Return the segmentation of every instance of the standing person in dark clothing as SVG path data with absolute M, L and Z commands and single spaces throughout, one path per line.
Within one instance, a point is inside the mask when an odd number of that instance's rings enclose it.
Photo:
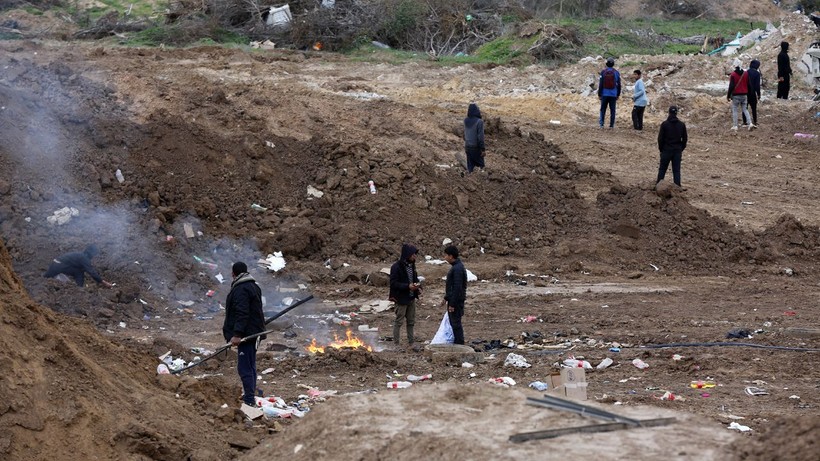
M 781 50 L 777 57 L 777 74 L 778 80 L 777 93 L 776 97 L 779 99 L 788 99 L 790 87 L 790 80 L 792 73 L 788 53 L 789 43 L 784 41 L 780 43 Z
M 738 131 L 738 107 L 742 110 L 743 117 L 747 119 L 751 118 L 748 112 L 748 103 L 749 79 L 748 75 L 741 67 L 741 60 L 736 58 L 733 64 L 735 68 L 730 75 L 730 80 L 727 95 L 727 101 L 731 102 L 733 124 L 731 130 Z M 755 125 L 749 125 L 748 130 L 755 128 Z
M 389 299 L 396 303 L 396 316 L 393 325 L 393 342 L 398 346 L 400 342 L 401 327 L 406 318 L 407 326 L 407 336 L 409 347 L 414 347 L 414 332 L 416 301 L 420 294 L 421 287 L 415 265 L 418 249 L 413 245 L 406 243 L 402 245 L 400 258 L 391 266 L 390 275 L 390 286 Z
M 464 344 L 464 333 L 462 323 L 462 318 L 464 314 L 464 307 L 466 298 L 467 280 L 467 272 L 459 257 L 459 253 L 457 247 L 453 246 L 447 246 L 444 251 L 445 255 L 444 258 L 451 266 L 446 278 L 446 286 L 445 295 L 441 305 L 446 305 L 449 319 L 454 335 L 454 344 Z
M 262 336 L 242 343 L 242 338 L 265 331 L 265 322 L 263 310 L 261 289 L 249 272 L 245 262 L 235 262 L 232 267 L 233 280 L 231 284 L 231 289 L 226 299 L 225 318 L 223 325 L 223 337 L 233 346 L 237 346 L 237 368 L 243 387 L 243 394 L 242 399 L 245 404 L 255 407 L 256 383 L 257 379 L 256 354 L 259 342 L 266 337 Z
M 599 126 L 603 129 L 607 107 L 609 107 L 610 113 L 609 126 L 610 130 L 614 128 L 616 112 L 616 102 L 621 93 L 621 80 L 619 72 L 614 69 L 615 62 L 613 58 L 608 58 L 606 62 L 606 67 L 600 74 L 597 94 L 601 102 L 599 118 Z
M 467 117 L 464 120 L 464 131 L 465 151 L 467 159 L 467 167 L 468 173 L 472 173 L 473 169 L 477 167 L 483 170 L 485 166 L 484 158 L 485 156 L 485 148 L 484 125 L 479 107 L 475 103 L 471 103 L 468 107 Z
M 664 178 L 670 162 L 672 163 L 673 178 L 674 182 L 677 186 L 681 187 L 681 176 L 680 169 L 683 151 L 686 147 L 688 139 L 686 127 L 684 123 L 677 118 L 678 110 L 677 106 L 670 106 L 667 120 L 662 123 L 659 131 L 658 140 L 658 145 L 660 152 L 660 162 L 656 184 L 660 183 Z
M 748 76 L 748 86 L 749 84 L 747 99 L 752 118 L 751 125 L 756 127 L 758 124 L 757 107 L 758 102 L 761 98 L 761 75 L 759 71 L 760 61 L 755 59 L 751 61 L 749 68 L 746 72 Z M 744 124 L 750 123 L 749 122 L 744 114 L 743 118 Z
M 91 259 L 99 254 L 99 249 L 94 245 L 88 245 L 83 252 L 74 252 L 61 255 L 53 260 L 48 269 L 43 276 L 47 278 L 53 278 L 63 274 L 72 278 L 78 286 L 84 286 L 84 280 L 86 272 L 99 284 L 109 287 L 114 286 L 103 279 L 91 263 Z

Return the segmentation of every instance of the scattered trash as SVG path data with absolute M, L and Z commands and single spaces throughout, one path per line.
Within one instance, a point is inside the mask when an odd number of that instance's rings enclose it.
M 124 329 L 125 327 L 126 329 L 126 323 L 124 322 L 119 322 L 119 327 Z
M 694 389 L 714 388 L 716 385 L 715 381 L 709 380 L 704 381 L 698 380 L 696 381 L 691 381 L 690 383 L 690 387 Z
M 432 379 L 432 374 L 427 374 L 420 376 L 413 375 L 411 374 L 412 375 L 407 375 L 406 379 L 411 382 L 418 382 Z
M 430 264 L 437 265 L 441 265 L 446 263 L 446 261 L 445 260 L 437 259 L 432 259 L 432 257 L 428 255 L 429 256 L 425 256 L 425 263 Z
M 467 269 L 465 269 L 467 274 L 467 281 L 470 282 L 474 282 L 478 280 L 477 276 Z
M 450 344 L 454 343 L 455 337 L 449 320 L 449 316 L 447 312 L 445 312 L 439 327 L 434 337 L 429 344 Z
M 736 430 L 742 432 L 749 432 L 753 430 L 749 427 L 744 425 L 742 425 L 736 422 L 731 422 L 728 427 L 728 429 L 732 430 Z
M 115 176 L 117 180 L 119 183 L 123 183 L 125 179 L 124 178 L 122 171 L 119 169 L 117 169 L 115 173 Z
M 452 239 L 448 238 L 444 238 L 442 242 L 442 246 L 446 246 L 452 244 Z
M 727 333 L 726 338 L 741 338 L 745 339 L 752 338 L 751 332 L 747 329 L 738 328 L 734 328 Z
M 523 323 L 532 323 L 538 321 L 538 317 L 537 317 L 533 315 L 529 315 L 525 317 L 520 318 Z
M 216 291 L 214 290 L 209 290 L 206 292 L 206 296 L 209 297 L 213 297 L 216 293 Z
M 795 400 L 800 400 L 800 397 L 797 395 L 792 395 L 788 398 L 790 399 Z
M 783 315 L 788 316 L 795 316 L 797 315 L 796 311 L 784 311 Z
M 473 368 L 475 365 L 469 362 L 463 362 L 462 364 L 462 368 Z
M 324 194 L 325 193 L 317 189 L 311 185 L 307 185 L 307 195 L 313 197 L 317 198 L 321 198 Z
M 369 180 L 368 182 L 368 186 L 371 194 L 376 194 L 377 192 L 375 184 L 373 180 Z
M 371 44 L 374 46 L 378 48 L 385 49 L 390 49 L 390 46 L 381 42 L 377 41 L 371 41 Z
M 279 252 L 275 252 L 272 254 L 268 254 L 267 258 L 258 260 L 259 267 L 264 267 L 274 272 L 277 272 L 282 269 L 286 266 L 286 262 L 281 251 Z
M 548 384 L 545 383 L 540 381 L 535 381 L 531 383 L 528 386 L 539 391 L 545 391 L 549 388 Z
M 216 270 L 218 267 L 218 265 L 214 263 L 210 262 L 207 261 L 195 255 L 192 257 L 201 265 L 203 265 L 207 267 L 212 270 Z
M 570 368 L 576 368 L 593 369 L 592 365 L 587 361 L 583 360 L 579 360 L 572 358 L 568 358 L 563 361 L 563 366 Z
M 186 237 L 186 238 L 191 239 L 195 237 L 195 233 L 194 233 L 192 225 L 189 223 L 184 223 L 183 226 L 184 233 Z
M 498 386 L 507 388 L 516 385 L 516 381 L 509 377 L 499 377 L 497 378 L 489 378 L 487 382 L 494 384 Z
M 649 365 L 640 359 L 636 357 L 632 362 L 633 365 L 639 369 L 645 369 L 649 367 Z
M 393 302 L 386 300 L 377 300 L 369 303 L 359 308 L 359 312 L 383 312 L 388 310 L 393 307 Z
M 224 276 L 220 273 L 219 273 L 215 275 L 215 277 L 219 282 L 221 285 L 224 281 Z
M 532 366 L 526 360 L 523 356 L 513 353 L 509 353 L 505 359 L 504 366 L 512 366 L 518 368 L 529 368 Z
M 264 410 L 243 403 L 240 409 L 250 420 L 254 420 L 264 415 Z
M 169 375 L 170 371 L 168 367 L 165 363 L 162 363 L 157 366 L 157 374 L 164 375 Z
M 677 400 L 679 401 L 683 401 L 686 399 L 684 398 L 676 395 L 670 391 L 666 391 L 663 395 L 659 397 L 660 400 L 669 401 L 673 401 Z
M 250 41 L 249 44 L 253 49 L 272 50 L 276 48 L 276 44 L 268 39 L 263 42 L 257 41 Z M 272 142 L 266 140 L 266 144 L 269 147 L 275 147 Z
M 555 125 L 561 125 L 561 121 L 559 120 L 550 120 L 549 123 Z
M 685 357 L 679 354 L 675 354 L 672 356 L 672 360 L 675 361 L 680 361 Z
M 794 274 L 794 270 L 791 268 L 784 268 L 783 270 L 786 275 L 789 276 L 793 276 Z
M 801 133 L 799 132 L 794 134 L 794 137 L 804 139 L 812 139 L 817 137 L 817 135 L 805 133 Z
M 711 396 L 711 394 L 709 393 L 703 392 L 705 393 L 701 393 L 700 396 L 704 398 L 707 398 Z
M 622 350 L 618 347 L 612 347 L 608 349 L 610 350 L 609 351 L 614 353 L 618 353 Z
M 251 209 L 262 212 L 269 210 L 267 208 L 255 203 L 254 202 L 251 206 Z
M 367 324 L 363 324 L 358 326 L 358 331 L 363 332 L 378 332 L 378 327 L 371 327 Z
M 612 365 L 613 361 L 611 358 L 607 357 L 608 358 L 603 359 L 596 367 L 597 370 L 601 370 L 605 369 L 611 365 Z
M 392 381 L 387 383 L 387 388 L 392 389 L 404 388 L 408 388 L 412 386 L 413 383 L 412 383 L 408 381 Z
M 69 222 L 71 218 L 79 215 L 79 211 L 75 208 L 71 207 L 65 207 L 58 210 L 54 211 L 52 215 L 46 218 L 48 223 L 54 225 L 63 225 Z
M 756 396 L 769 395 L 768 391 L 762 388 L 750 386 L 745 388 L 745 393 L 751 396 Z
M 278 7 L 270 7 L 268 16 L 266 21 L 267 25 L 276 26 L 285 25 L 289 23 L 292 19 L 292 15 L 290 9 L 289 4 L 285 4 L 284 6 Z

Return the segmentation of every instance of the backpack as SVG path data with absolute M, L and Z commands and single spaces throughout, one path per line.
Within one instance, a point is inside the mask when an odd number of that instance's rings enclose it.
M 603 80 L 603 89 L 616 89 L 616 76 L 614 68 L 607 68 L 602 72 Z

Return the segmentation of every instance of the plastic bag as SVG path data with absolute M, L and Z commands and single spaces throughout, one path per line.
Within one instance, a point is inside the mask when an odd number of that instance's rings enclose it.
M 442 321 L 438 330 L 434 337 L 431 341 L 431 344 L 450 344 L 454 343 L 454 334 L 451 326 L 449 321 L 449 317 L 447 312 L 445 312 Z

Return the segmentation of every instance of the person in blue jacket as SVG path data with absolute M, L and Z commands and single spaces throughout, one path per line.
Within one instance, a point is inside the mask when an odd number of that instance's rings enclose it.
M 598 89 L 597 93 L 601 103 L 600 107 L 599 126 L 603 129 L 605 117 L 607 107 L 609 107 L 610 113 L 609 129 L 614 128 L 616 112 L 616 102 L 621 93 L 621 80 L 619 72 L 614 69 L 615 62 L 613 58 L 608 58 L 606 62 L 606 67 L 600 74 Z
M 640 69 L 635 69 L 633 75 L 635 82 L 634 89 L 632 97 L 633 101 L 632 120 L 634 129 L 639 131 L 643 129 L 643 121 L 645 108 L 648 104 L 648 99 L 646 93 L 646 88 L 642 78 L 642 73 Z

